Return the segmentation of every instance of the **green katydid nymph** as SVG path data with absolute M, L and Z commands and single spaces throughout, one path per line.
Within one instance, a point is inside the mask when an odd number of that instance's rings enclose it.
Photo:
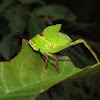
M 88 44 L 85 40 L 81 39 L 79 39 L 75 41 L 72 42 L 72 39 L 67 35 L 63 33 L 59 32 L 61 28 L 61 24 L 57 24 L 52 26 L 47 27 L 39 34 L 38 34 L 34 37 L 28 41 L 28 42 L 33 49 L 37 51 L 39 51 L 46 57 L 45 64 L 45 70 L 46 72 L 46 68 L 48 60 L 48 56 L 49 56 L 56 60 L 57 70 L 58 70 L 58 74 L 60 74 L 58 63 L 57 59 L 53 54 L 58 52 L 66 48 L 77 44 L 82 43 L 88 48 L 98 63 L 99 61 L 99 60 L 96 54 L 93 50 Z

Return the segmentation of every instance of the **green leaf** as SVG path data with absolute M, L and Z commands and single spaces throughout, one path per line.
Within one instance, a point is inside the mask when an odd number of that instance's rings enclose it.
M 33 33 L 34 35 L 34 36 L 39 33 L 41 33 L 44 28 L 46 27 L 45 23 L 42 18 L 38 17 L 30 17 L 29 22 L 29 33 L 32 35 L 29 35 L 33 37 Z
M 3 57 L 7 60 L 11 59 L 9 58 L 13 56 L 11 55 L 14 55 L 14 52 L 19 49 L 15 49 L 18 47 L 18 40 L 11 35 L 6 35 L 2 40 L 0 43 L 0 53 L 2 56 Z M 13 41 L 13 42 L 12 43 L 12 41 Z
M 1 13 L 11 4 L 11 0 L 3 0 L 1 4 L 0 5 L 0 13 Z
M 9 8 L 4 14 L 4 17 L 8 20 L 9 24 L 9 28 L 11 28 L 13 32 L 18 33 L 18 32 L 21 33 L 23 32 L 26 24 L 27 14 L 26 13 L 26 9 L 22 8 L 18 8 L 13 7 Z
M 49 6 L 44 6 L 36 8 L 33 12 L 35 14 L 41 16 L 46 16 L 53 17 L 55 19 L 62 19 L 72 22 L 76 20 L 76 16 L 67 8 L 63 6 L 59 5 L 47 5 Z
M 58 75 L 56 65 L 55 60 L 51 59 L 49 59 L 48 63 L 47 72 L 44 71 L 45 60 L 43 56 L 37 52 L 34 51 L 24 39 L 23 41 L 23 47 L 19 54 L 14 58 L 11 60 L 7 62 L 0 62 L 0 98 L 16 97 L 20 96 L 33 96 L 34 98 L 40 93 L 46 90 L 52 86 L 66 79 L 67 80 L 79 80 L 89 76 L 91 76 L 96 73 L 100 71 L 100 65 L 99 63 L 92 66 L 89 66 L 83 69 L 82 69 L 75 67 L 71 61 L 67 56 L 57 57 L 58 59 L 60 71 L 61 75 Z
M 20 0 L 20 1 L 22 4 L 33 3 L 41 1 L 42 0 Z

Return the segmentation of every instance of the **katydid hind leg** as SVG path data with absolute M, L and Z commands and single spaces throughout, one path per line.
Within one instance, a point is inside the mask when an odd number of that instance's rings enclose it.
M 92 54 L 98 63 L 100 62 L 99 58 L 98 57 L 95 52 L 91 47 L 86 41 L 82 39 L 79 39 L 69 44 L 69 47 L 80 43 L 83 43 Z
M 86 41 L 82 39 L 78 39 L 78 40 L 72 42 L 65 45 L 63 45 L 59 47 L 54 48 L 49 52 L 52 53 L 56 53 L 64 49 L 77 44 L 82 43 L 83 43 L 92 54 L 94 58 L 95 58 L 98 63 L 100 62 L 99 58 L 98 57 L 94 51 Z
M 83 43 L 88 49 L 92 54 L 98 63 L 100 62 L 99 58 L 98 57 L 95 52 L 91 47 L 86 41 L 82 39 L 79 39 L 73 42 L 76 44 Z

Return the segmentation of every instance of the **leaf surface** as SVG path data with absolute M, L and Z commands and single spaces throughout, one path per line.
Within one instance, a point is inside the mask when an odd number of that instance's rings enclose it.
M 40 16 L 44 16 L 53 17 L 53 19 L 63 19 L 70 22 L 75 22 L 76 18 L 76 16 L 67 8 L 63 6 L 59 5 L 49 5 L 45 6 L 39 7 L 34 10 L 33 9 L 33 14 L 39 15 Z
M 67 80 L 79 80 L 89 76 L 93 76 L 91 75 L 100 71 L 100 65 L 99 63 L 92 66 L 88 66 L 88 67 L 82 69 L 75 67 L 71 61 L 67 56 L 57 57 L 58 59 L 60 71 L 61 75 L 58 75 L 57 71 L 56 64 L 55 60 L 54 60 L 50 58 L 48 62 L 47 70 L 45 73 L 44 67 L 45 63 L 45 59 L 44 56 L 43 56 L 37 52 L 36 53 L 24 39 L 23 41 L 23 45 L 22 49 L 18 55 L 11 60 L 7 62 L 0 62 L 0 98 L 7 97 L 27 96 L 31 96 L 30 95 L 34 96 L 34 98 L 40 93 L 46 90 L 52 86 L 66 79 Z

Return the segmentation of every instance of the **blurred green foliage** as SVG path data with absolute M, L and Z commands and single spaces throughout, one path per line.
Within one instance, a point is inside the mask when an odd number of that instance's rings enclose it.
M 13 39 L 16 33 L 21 34 L 21 35 L 25 34 L 25 30 L 27 33 L 28 39 L 32 38 L 34 36 L 42 31 L 46 26 L 46 24 L 51 25 L 53 24 L 53 21 L 58 20 L 64 20 L 74 24 L 76 17 L 67 7 L 59 5 L 47 5 L 41 0 L 20 0 L 3 0 L 0 5 L 0 27 L 2 27 L 0 31 L 1 39 L 1 46 L 0 53 L 5 60 L 9 60 L 13 55 L 15 53 L 11 53 L 12 49 L 14 48 L 18 48 L 18 41 L 17 41 L 10 43 L 11 47 L 9 45 L 9 36 L 12 40 Z M 5 28 L 5 29 L 4 32 L 2 32 L 2 28 Z M 11 33 L 9 33 L 6 31 L 5 30 L 10 30 L 8 31 Z M 37 5 L 36 7 L 34 3 L 38 4 Z M 7 28 L 8 26 L 10 28 L 8 29 Z M 6 54 L 5 51 L 5 50 L 7 50 Z M 15 37 L 14 41 L 16 39 Z M 12 46 L 13 48 L 11 48 Z M 16 50 L 15 51 L 16 53 Z
M 36 35 L 36 34 L 41 32 L 46 26 L 56 24 L 58 23 L 63 24 L 61 31 L 68 34 L 73 40 L 81 38 L 85 39 L 92 47 L 95 50 L 99 57 L 100 57 L 100 41 L 99 37 L 100 27 L 99 29 L 100 23 L 100 17 L 99 7 L 100 1 L 98 0 L 86 0 L 88 1 L 80 0 L 75 1 L 69 0 L 62 0 L 64 1 L 58 0 L 49 0 L 51 1 L 45 0 L 0 0 L 0 61 L 9 60 L 16 55 L 20 51 L 21 47 L 21 38 L 16 35 L 16 32 L 27 39 L 29 39 Z M 98 76 L 97 75 L 97 79 L 95 76 L 95 79 L 84 82 L 69 83 L 65 84 L 63 83 L 59 84 L 52 88 L 48 91 L 42 94 L 37 98 L 38 100 L 42 99 L 45 100 L 49 99 L 56 100 L 54 99 L 61 100 L 67 99 L 70 100 L 81 100 L 79 99 L 88 100 L 99 100 L 100 96 L 99 95 L 100 90 L 99 83 L 100 85 L 100 80 Z M 60 55 L 66 55 L 70 57 L 73 63 L 77 66 L 84 67 L 88 65 L 91 65 L 95 63 L 94 59 L 87 49 L 82 45 L 76 45 L 78 46 L 71 47 L 62 51 L 57 54 Z M 96 94 L 95 96 L 95 92 L 99 92 Z M 88 96 L 89 92 L 91 94 Z

